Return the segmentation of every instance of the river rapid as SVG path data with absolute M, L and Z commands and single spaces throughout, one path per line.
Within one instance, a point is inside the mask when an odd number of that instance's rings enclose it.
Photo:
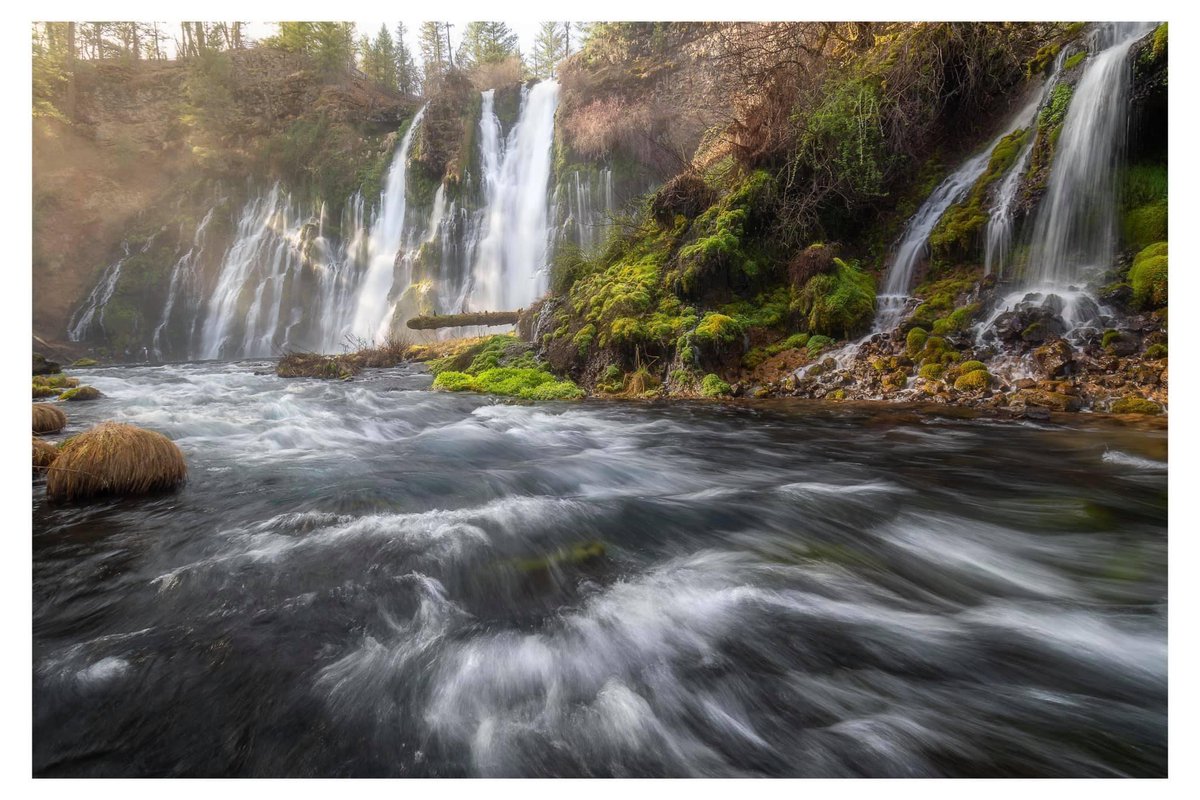
M 65 505 L 46 502 L 43 482 L 33 484 L 33 772 L 42 776 L 1074 776 L 1165 775 L 1167 759 L 1167 433 L 1077 414 L 1064 424 L 959 419 L 885 407 L 794 404 L 507 403 L 483 396 L 432 393 L 420 366 L 370 372 L 351 382 L 278 379 L 270 361 L 73 370 L 107 397 L 68 406 L 69 435 L 107 418 L 149 427 L 175 439 L 189 460 L 190 482 L 174 495 Z

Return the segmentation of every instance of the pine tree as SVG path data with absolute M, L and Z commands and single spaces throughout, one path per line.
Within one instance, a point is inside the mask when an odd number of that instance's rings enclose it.
M 419 30 L 418 45 L 422 58 L 424 70 L 424 82 L 427 88 L 448 70 L 449 66 L 448 57 L 448 49 L 446 45 L 446 23 L 436 22 L 422 22 Z
M 395 35 L 395 52 L 394 63 L 397 91 L 407 95 L 415 95 L 420 93 L 420 77 L 406 41 L 407 30 L 403 22 L 397 23 Z
M 535 39 L 532 55 L 532 65 L 531 70 L 534 76 L 541 79 L 551 78 L 555 75 L 557 65 L 566 55 L 568 28 L 561 27 L 570 23 L 541 22 L 538 35 Z
M 519 37 L 504 22 L 484 22 L 476 21 L 467 24 L 458 53 L 459 66 L 467 70 L 483 64 L 500 62 L 514 55 L 519 55 Z
M 361 41 L 360 48 L 362 70 L 372 82 L 387 89 L 396 90 L 397 86 L 396 57 L 396 48 L 386 25 L 381 25 L 380 31 L 373 41 L 364 36 Z

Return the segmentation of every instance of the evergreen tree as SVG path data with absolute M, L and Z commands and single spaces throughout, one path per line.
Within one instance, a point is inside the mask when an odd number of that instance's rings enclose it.
M 385 25 L 381 25 L 380 30 L 373 42 L 364 36 L 360 45 L 362 70 L 370 80 L 382 87 L 395 91 L 397 87 L 396 49 L 390 33 Z
M 395 65 L 396 87 L 399 92 L 408 95 L 415 95 L 420 93 L 420 77 L 411 52 L 406 41 L 407 30 L 403 22 L 399 22 L 396 27 L 395 40 Z
M 532 64 L 531 69 L 533 76 L 542 79 L 550 78 L 555 75 L 557 64 L 566 57 L 568 29 L 569 23 L 561 23 L 549 21 L 540 23 L 539 33 L 535 39 L 532 55 Z
M 467 24 L 458 52 L 459 67 L 468 69 L 485 64 L 500 62 L 514 55 L 519 55 L 519 37 L 504 22 L 486 22 L 476 21 Z
M 424 83 L 427 88 L 449 69 L 449 54 L 447 44 L 447 30 L 446 23 L 438 22 L 422 22 L 419 30 L 418 45 L 422 58 L 424 70 Z

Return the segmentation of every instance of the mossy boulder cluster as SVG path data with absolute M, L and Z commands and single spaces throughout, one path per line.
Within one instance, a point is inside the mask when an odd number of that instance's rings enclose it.
M 535 356 L 532 346 L 521 342 L 513 335 L 496 335 L 476 344 L 465 347 L 460 351 L 428 362 L 430 371 L 436 376 L 432 388 L 452 392 L 473 392 L 497 394 L 529 400 L 574 400 L 583 396 L 583 391 L 571 381 L 556 379 Z

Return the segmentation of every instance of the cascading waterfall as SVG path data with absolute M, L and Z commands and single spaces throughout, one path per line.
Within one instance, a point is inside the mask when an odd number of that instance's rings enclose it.
M 990 211 L 985 233 L 985 257 L 984 261 L 985 275 L 994 274 L 1001 278 L 1011 255 L 1015 223 L 1016 204 L 1021 184 L 1029 165 L 1036 140 L 1032 127 L 1036 124 L 1038 109 L 1044 104 L 1058 82 L 1068 50 L 1063 48 L 1056 57 L 1051 74 L 1044 85 L 1029 122 L 1031 129 L 1016 160 L 1002 180 L 997 190 L 995 201 Z
M 394 304 L 388 302 L 396 283 L 397 257 L 404 242 L 407 205 L 407 175 L 409 154 L 414 135 L 426 112 L 423 106 L 417 113 L 398 147 L 389 169 L 378 213 L 372 226 L 367 246 L 367 268 L 357 292 L 356 307 L 351 328 L 353 335 L 372 340 L 382 334 L 386 336 L 387 327 L 394 312 Z
M 562 222 L 558 237 L 564 241 L 573 241 L 585 253 L 593 252 L 602 241 L 603 226 L 614 209 L 612 169 L 604 166 L 598 173 L 594 183 L 592 173 L 581 170 L 574 171 L 565 183 L 556 188 L 554 203 Z
M 75 342 L 82 341 L 92 332 L 94 326 L 103 332 L 105 309 L 114 294 L 121 275 L 121 270 L 126 261 L 133 255 L 128 242 L 122 242 L 123 256 L 105 268 L 100 279 L 69 326 L 68 339 Z M 150 236 L 139 252 L 144 253 L 151 247 L 155 237 Z
M 471 268 L 471 287 L 466 302 L 472 310 L 512 310 L 526 306 L 545 290 L 549 232 L 548 186 L 551 172 L 554 120 L 560 89 L 555 80 L 547 80 L 523 90 L 519 119 L 505 140 L 501 139 L 500 123 L 494 112 L 494 92 L 484 92 L 481 125 L 481 151 L 487 212 Z
M 1088 49 L 1095 54 L 1089 59 L 1075 89 L 1056 146 L 1055 155 L 1046 192 L 1035 220 L 1025 278 L 1027 286 L 1066 287 L 1081 280 L 1089 268 L 1106 269 L 1112 262 L 1116 247 L 1117 177 L 1124 148 L 1128 118 L 1129 69 L 1128 54 L 1132 44 L 1155 26 L 1145 23 L 1105 23 L 1094 30 Z
M 191 248 L 177 261 L 172 270 L 167 298 L 160 321 L 153 334 L 153 350 L 160 360 L 165 357 L 167 345 L 165 335 L 169 326 L 180 295 L 184 295 L 185 301 L 190 300 L 193 309 L 199 305 L 197 267 L 201 263 L 205 248 L 205 235 L 217 209 L 215 204 L 202 219 L 194 234 Z M 186 344 L 190 342 L 196 316 L 193 312 L 193 323 L 189 328 Z
M 1011 118 L 1000 133 L 981 151 L 971 157 L 939 184 L 905 226 L 893 260 L 886 273 L 883 290 L 878 294 L 875 332 L 890 331 L 898 324 L 905 310 L 915 271 L 926 254 L 930 235 L 945 212 L 953 205 L 961 200 L 986 170 L 993 151 L 1001 140 L 1026 124 L 1036 111 L 1039 101 L 1035 100 Z

